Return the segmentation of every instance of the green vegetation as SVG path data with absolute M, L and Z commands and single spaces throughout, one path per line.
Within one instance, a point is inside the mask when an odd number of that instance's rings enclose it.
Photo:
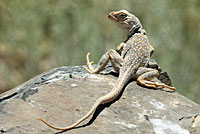
M 126 9 L 136 15 L 141 21 L 149 37 L 150 42 L 155 47 L 155 52 L 153 56 L 162 68 L 168 72 L 177 91 L 195 101 L 200 103 L 200 52 L 200 1 L 196 0 L 170 0 L 166 1 L 156 0 L 152 1 L 140 0 L 95 0 L 46 0 L 39 1 L 35 0 L 0 0 L 0 91 L 6 90 L 14 87 L 40 73 L 55 67 L 63 66 L 82 65 L 86 63 L 85 56 L 87 52 L 91 52 L 91 57 L 96 63 L 102 54 L 111 48 L 115 48 L 119 43 L 125 39 L 125 35 L 111 22 L 107 19 L 107 15 L 110 11 L 122 9 Z

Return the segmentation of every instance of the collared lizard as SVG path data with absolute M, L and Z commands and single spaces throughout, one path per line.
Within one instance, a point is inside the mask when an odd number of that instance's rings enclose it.
M 130 79 L 135 78 L 140 85 L 151 88 L 155 88 L 160 86 L 162 87 L 166 87 L 170 89 L 175 90 L 175 88 L 164 84 L 151 81 L 151 80 L 159 75 L 158 71 L 154 69 L 145 67 L 149 60 L 151 55 L 151 45 L 150 45 L 146 34 L 138 18 L 134 15 L 125 10 L 118 11 L 109 13 L 108 18 L 115 22 L 120 27 L 128 34 L 128 38 L 119 48 L 119 50 L 122 49 L 120 53 L 112 49 L 110 50 L 102 56 L 96 68 L 92 67 L 92 62 L 90 62 L 89 57 L 90 53 L 87 54 L 87 64 L 88 68 L 84 67 L 89 73 L 98 73 L 103 70 L 110 60 L 115 71 L 119 73 L 119 76 L 115 85 L 111 91 L 107 94 L 97 99 L 96 101 L 88 113 L 79 120 L 73 124 L 65 128 L 54 127 L 54 126 L 48 123 L 42 119 L 38 119 L 40 120 L 50 127 L 57 130 L 68 130 L 74 128 L 83 121 L 93 114 L 99 105 L 102 104 L 108 103 L 116 99 L 119 95 L 124 87 Z

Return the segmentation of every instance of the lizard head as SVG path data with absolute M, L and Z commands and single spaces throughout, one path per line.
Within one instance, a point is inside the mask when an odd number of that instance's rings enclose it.
M 120 10 L 118 11 L 110 12 L 108 16 L 108 18 L 115 22 L 121 29 L 122 27 L 122 31 L 123 29 L 128 35 L 141 30 L 142 28 L 142 26 L 138 18 L 134 15 L 125 10 Z

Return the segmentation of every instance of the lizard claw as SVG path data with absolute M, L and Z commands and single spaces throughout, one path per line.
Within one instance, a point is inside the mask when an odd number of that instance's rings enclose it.
M 172 90 L 176 90 L 176 88 L 174 87 L 169 86 L 165 84 L 157 82 L 152 83 L 153 82 L 151 82 L 147 84 L 153 85 L 157 87 L 164 87 L 168 88 Z
M 157 82 L 155 82 L 155 85 L 158 86 L 164 87 L 168 88 L 172 90 L 176 90 L 176 88 L 174 87 L 169 86 L 165 84 Z
M 95 69 L 92 65 L 94 62 L 95 61 L 91 61 L 90 63 L 89 55 L 90 57 L 90 53 L 89 52 L 86 56 L 87 64 L 88 68 L 85 66 L 83 66 L 84 69 L 90 73 L 94 73 Z
M 163 87 L 168 88 L 175 91 L 177 89 L 174 87 L 172 87 L 162 83 L 149 81 L 145 80 L 141 81 L 142 80 L 137 80 L 138 83 L 144 86 L 152 88 Z
M 92 71 L 85 66 L 82 66 L 87 72 L 92 73 Z

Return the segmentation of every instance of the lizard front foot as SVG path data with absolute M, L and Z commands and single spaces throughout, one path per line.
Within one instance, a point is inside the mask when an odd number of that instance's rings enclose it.
M 89 55 L 90 57 L 90 53 L 89 52 L 86 56 L 87 64 L 88 68 L 85 66 L 83 66 L 84 69 L 90 73 L 94 73 L 95 69 L 92 65 L 94 62 L 95 61 L 91 61 L 90 63 Z

